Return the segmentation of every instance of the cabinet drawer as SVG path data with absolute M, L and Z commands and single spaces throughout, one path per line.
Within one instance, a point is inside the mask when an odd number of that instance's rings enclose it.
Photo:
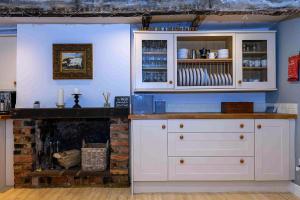
M 254 180 L 254 157 L 181 157 L 169 157 L 169 180 L 192 181 L 209 181 L 220 180 L 218 181 L 227 180 Z
M 235 120 L 227 119 L 223 119 L 219 120 L 213 119 L 203 119 L 197 120 L 199 119 L 191 120 L 193 119 L 183 120 L 179 120 L 175 119 L 177 120 L 168 120 L 168 132 L 254 132 L 254 120 L 248 119 L 233 119 Z
M 171 156 L 254 156 L 254 133 L 168 133 L 168 155 Z

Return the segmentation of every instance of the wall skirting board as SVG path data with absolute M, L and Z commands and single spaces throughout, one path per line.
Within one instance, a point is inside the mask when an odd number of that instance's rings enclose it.
M 295 182 L 290 182 L 289 192 L 294 194 L 296 196 L 300 198 L 300 186 L 294 183 Z
M 167 192 L 290 192 L 296 194 L 292 191 L 296 191 L 295 187 L 291 186 L 292 183 L 289 181 L 270 181 L 266 182 L 250 181 L 216 181 L 194 182 L 180 182 L 134 182 L 132 186 L 132 192 L 136 194 L 137 193 L 144 193 Z M 298 191 L 300 197 L 300 185 Z

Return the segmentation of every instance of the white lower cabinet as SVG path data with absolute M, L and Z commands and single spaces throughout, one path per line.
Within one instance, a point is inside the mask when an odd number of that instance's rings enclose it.
M 266 119 L 258 120 L 250 119 L 224 120 L 216 119 L 215 121 L 198 119 L 184 120 L 132 120 L 132 135 L 133 171 L 133 181 L 227 181 L 240 180 L 257 181 L 292 180 L 293 178 L 290 171 L 294 170 L 291 160 L 293 160 L 294 150 L 290 139 L 293 138 L 294 126 L 294 120 L 274 119 Z
M 290 167 L 289 163 L 290 161 L 290 155 L 289 132 L 289 120 L 256 120 L 255 141 L 255 162 L 256 166 L 255 171 L 255 179 L 263 181 L 268 180 L 290 180 L 290 175 L 289 171 Z
M 5 120 L 0 120 L 0 189 L 5 186 L 5 164 L 6 164 L 5 160 L 6 156 L 5 147 Z
M 167 164 L 168 160 L 167 149 L 167 126 L 166 128 L 167 120 L 135 120 L 132 122 L 133 158 L 133 177 L 134 181 L 167 181 Z
M 204 181 L 213 181 L 221 180 L 219 181 L 232 180 L 254 180 L 254 157 L 181 157 L 169 157 L 169 180 L 175 180 L 186 181 L 188 180 L 195 181 L 199 180 Z

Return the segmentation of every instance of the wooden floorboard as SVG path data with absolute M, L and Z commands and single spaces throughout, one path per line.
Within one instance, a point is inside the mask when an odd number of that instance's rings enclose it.
M 124 188 L 80 188 L 56 188 L 52 189 L 49 188 L 45 189 L 11 189 L 0 193 L 0 200 L 300 200 L 300 199 L 290 193 L 170 193 L 142 194 L 138 194 L 131 196 L 130 189 Z

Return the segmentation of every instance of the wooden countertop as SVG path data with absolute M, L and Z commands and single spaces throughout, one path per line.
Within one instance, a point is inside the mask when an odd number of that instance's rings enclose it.
M 268 113 L 240 113 L 234 114 L 214 113 L 168 113 L 164 114 L 135 114 L 129 115 L 129 119 L 133 120 L 146 119 L 296 119 L 298 115 L 294 114 L 288 114 Z
M 11 117 L 11 115 L 0 115 L 0 120 L 10 119 Z

